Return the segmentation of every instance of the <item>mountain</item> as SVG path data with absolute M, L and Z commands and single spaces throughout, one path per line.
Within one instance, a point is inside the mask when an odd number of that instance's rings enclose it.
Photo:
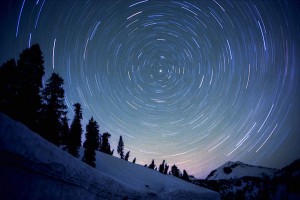
M 199 180 L 193 180 L 192 183 L 215 191 L 220 193 L 222 199 L 238 200 L 243 199 L 300 199 L 300 158 L 291 164 L 279 170 L 269 168 L 250 165 L 240 162 L 232 162 L 230 161 L 221 166 L 210 173 L 205 180 L 197 179 Z
M 258 177 L 262 178 L 265 176 L 271 177 L 275 175 L 275 174 L 278 170 L 276 169 L 263 167 L 250 165 L 238 161 L 236 162 L 229 161 L 225 163 L 225 164 L 214 170 L 207 176 L 206 180 L 210 180 L 231 179 L 235 179 L 245 177 Z
M 50 143 L 31 131 L 22 124 L 12 120 L 6 116 L 0 113 L 0 199 L 70 199 L 74 200 L 79 199 L 220 199 L 219 193 L 186 182 L 172 176 L 160 174 L 159 172 L 98 152 L 96 156 L 97 164 L 97 169 L 93 168 L 89 166 L 65 152 L 58 147 Z
M 279 170 L 276 174 L 276 176 L 278 176 L 291 177 L 291 178 L 300 180 L 300 159 L 298 159 L 296 160 L 289 165 Z

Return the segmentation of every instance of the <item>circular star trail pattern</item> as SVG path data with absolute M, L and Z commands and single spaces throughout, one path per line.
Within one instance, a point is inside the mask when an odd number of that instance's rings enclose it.
M 176 163 L 181 168 L 199 177 L 205 177 L 208 172 L 229 160 L 240 160 L 251 164 L 275 167 L 282 167 L 300 156 L 299 139 L 299 60 L 300 44 L 299 7 L 295 1 L 162 1 L 149 0 L 137 1 L 50 1 L 46 0 L 24 1 L 9 1 L 2 5 L 1 26 L 1 62 L 18 55 L 23 49 L 35 43 L 40 43 L 45 58 L 46 78 L 53 72 L 58 72 L 65 80 L 66 103 L 69 111 L 69 119 L 73 117 L 72 105 L 77 102 L 83 105 L 84 127 L 91 115 L 99 122 L 101 133 L 108 131 L 112 134 L 111 143 L 115 149 L 119 135 L 123 135 L 126 151 L 130 150 L 131 158 L 137 157 L 137 164 L 149 164 L 153 157 L 158 165 L 164 158 L 170 164 Z

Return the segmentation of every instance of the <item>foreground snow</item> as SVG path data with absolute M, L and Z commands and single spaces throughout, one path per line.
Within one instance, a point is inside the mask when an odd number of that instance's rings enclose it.
M 23 125 L 10 119 L 4 115 L 0 113 L 0 182 L 1 186 L 0 191 L 0 198 L 3 199 L 102 199 L 219 199 L 219 194 L 210 190 L 190 184 L 174 177 L 164 175 L 150 169 L 121 160 L 101 153 L 97 153 L 97 169 L 92 168 L 66 153 L 59 148 L 49 143 L 36 134 L 32 132 Z
M 228 179 L 226 180 L 241 178 L 246 176 L 249 177 L 257 177 L 262 178 L 265 176 L 271 177 L 275 175 L 275 174 L 278 170 L 277 169 L 262 167 L 250 165 L 240 162 L 236 162 L 228 161 L 226 163 L 215 170 L 214 170 L 207 176 L 206 180 L 213 180 Z

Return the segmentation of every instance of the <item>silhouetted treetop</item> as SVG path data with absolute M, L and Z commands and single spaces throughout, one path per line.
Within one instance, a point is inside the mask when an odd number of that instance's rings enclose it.
M 71 125 L 67 143 L 67 148 L 69 153 L 75 157 L 79 157 L 79 149 L 81 145 L 81 140 L 82 130 L 82 124 L 81 126 L 82 114 L 81 105 L 78 103 L 73 104 L 74 108 L 75 115 L 74 117 Z
M 59 145 L 60 143 L 60 137 L 65 130 L 62 128 L 67 124 L 65 120 L 67 111 L 66 110 L 63 85 L 64 81 L 57 73 L 52 73 L 51 77 L 47 81 L 46 85 L 42 92 L 42 98 L 43 102 L 41 118 L 41 127 L 40 129 L 41 135 L 54 144 Z

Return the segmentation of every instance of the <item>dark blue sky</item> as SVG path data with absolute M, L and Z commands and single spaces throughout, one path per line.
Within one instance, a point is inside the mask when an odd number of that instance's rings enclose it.
M 65 80 L 66 101 L 69 111 L 69 119 L 73 117 L 72 104 L 79 102 L 83 105 L 84 127 L 91 115 L 99 122 L 101 132 L 109 131 L 112 135 L 111 142 L 115 149 L 119 135 L 123 136 L 126 150 L 131 150 L 131 160 L 136 156 L 139 164 L 149 164 L 154 157 L 158 165 L 164 158 L 169 164 L 177 163 L 182 168 L 199 177 L 207 176 L 208 172 L 229 160 L 238 160 L 252 164 L 279 168 L 300 157 L 299 98 L 300 54 L 300 39 L 299 6 L 297 1 L 222 1 L 218 0 L 204 1 L 157 1 L 153 0 L 135 1 L 63 1 L 37 0 L 9 1 L 1 1 L 0 24 L 1 30 L 0 47 L 0 64 L 11 58 L 17 58 L 21 51 L 32 44 L 39 43 L 45 59 L 46 80 L 53 71 L 59 73 Z

